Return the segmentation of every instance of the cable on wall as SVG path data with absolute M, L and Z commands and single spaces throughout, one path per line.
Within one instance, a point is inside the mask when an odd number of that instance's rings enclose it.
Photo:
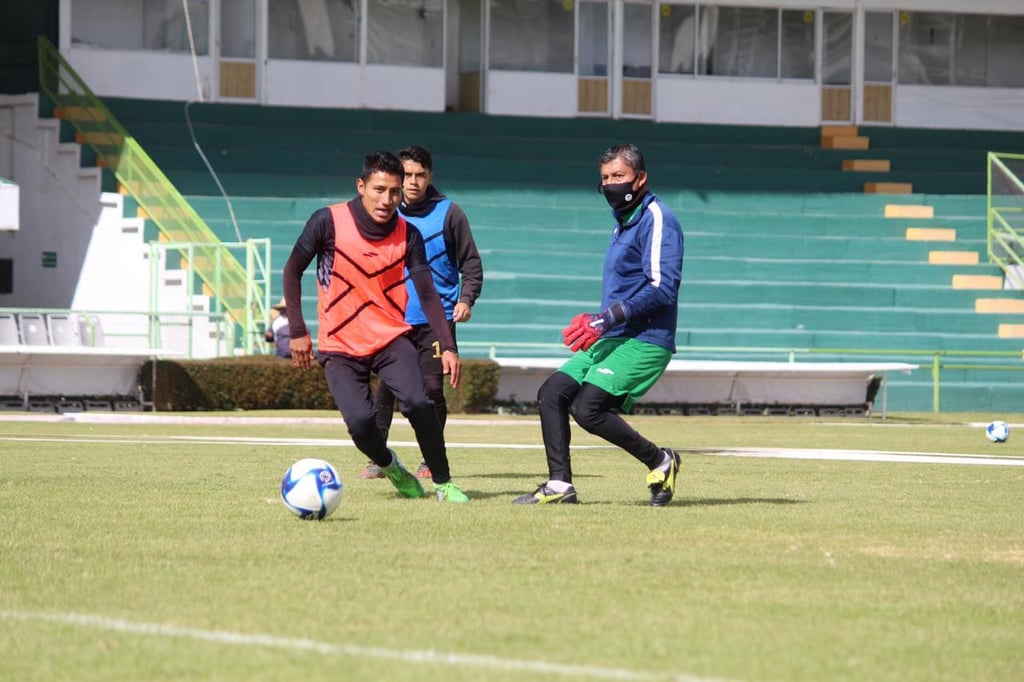
M 189 110 L 196 100 L 189 100 L 184 106 L 184 115 L 192 142 L 197 152 L 218 188 L 226 204 L 237 241 L 242 242 L 243 240 L 231 201 L 217 174 L 202 149 L 196 137 Z M 182 0 L 182 4 L 193 66 L 194 76 L 197 91 L 198 101 L 203 102 L 204 98 L 202 89 L 190 12 L 188 5 L 189 0 Z

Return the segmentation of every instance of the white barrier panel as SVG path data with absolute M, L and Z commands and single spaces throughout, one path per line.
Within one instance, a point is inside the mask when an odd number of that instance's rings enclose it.
M 0 395 L 59 395 L 67 396 L 134 395 L 137 391 L 139 371 L 145 362 L 155 354 L 151 349 L 88 348 L 34 346 L 0 346 Z
M 869 383 L 880 374 L 883 381 L 882 397 L 884 402 L 884 380 L 888 372 L 897 371 L 909 373 L 919 366 L 907 363 L 761 362 L 699 361 L 674 360 L 670 362 L 663 377 L 642 399 L 639 404 L 748 404 L 813 406 L 818 405 L 856 405 L 865 403 Z M 496 399 L 502 401 L 533 402 L 542 383 L 552 372 L 564 363 L 564 359 L 501 358 L 494 360 L 502 367 Z

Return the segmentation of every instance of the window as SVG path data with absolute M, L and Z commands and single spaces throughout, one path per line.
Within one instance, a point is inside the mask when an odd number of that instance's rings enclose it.
M 690 74 L 694 73 L 694 64 L 697 32 L 695 7 L 691 5 L 662 4 L 659 9 L 659 73 L 677 73 Z
M 810 10 L 781 10 L 781 24 L 780 77 L 787 79 L 813 79 L 815 68 L 815 13 Z
M 355 0 L 268 0 L 268 57 L 275 59 L 316 60 L 348 62 L 358 61 L 358 42 Z
M 928 12 L 903 12 L 900 16 L 899 41 L 899 82 L 904 84 L 945 85 L 984 87 L 1024 87 L 1024 71 L 1019 67 L 1024 61 L 1024 16 L 990 16 Z
M 8 258 L 0 259 L 0 294 L 9 294 L 13 293 L 13 259 Z
M 367 12 L 367 63 L 439 67 L 443 66 L 443 0 L 369 0 Z
M 706 75 L 755 77 L 776 77 L 778 70 L 778 10 L 758 8 L 726 7 L 702 7 L 700 15 L 702 25 L 700 33 L 703 59 L 698 72 Z
M 251 59 L 255 57 L 255 5 L 249 0 L 221 0 L 220 45 L 220 52 L 222 57 Z
M 87 2 L 70 2 L 72 45 L 112 49 L 190 52 L 189 25 L 197 54 L 204 55 L 209 54 L 209 0 L 188 0 L 188 18 L 180 0 L 91 0 Z
M 688 72 L 693 58 L 684 57 L 688 41 L 697 41 L 695 73 L 704 75 L 757 78 L 813 79 L 815 65 L 814 12 L 809 10 L 783 10 L 772 8 L 700 6 L 695 34 L 691 33 L 692 20 L 689 6 L 672 6 L 668 14 L 662 9 L 661 39 L 672 36 L 672 53 L 662 48 L 660 68 L 662 72 Z M 675 21 L 671 17 L 678 9 L 683 15 Z M 667 18 L 670 27 L 664 26 Z
M 574 68 L 574 3 L 563 0 L 490 0 L 490 69 L 572 73 Z

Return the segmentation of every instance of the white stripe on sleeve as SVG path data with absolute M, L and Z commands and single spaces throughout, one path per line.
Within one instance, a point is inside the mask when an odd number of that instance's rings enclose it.
M 661 280 L 661 264 L 660 262 L 661 254 L 663 223 L 663 215 L 659 205 L 655 202 L 651 202 L 648 207 L 651 211 L 653 218 L 653 224 L 651 242 L 650 258 L 651 266 L 651 283 L 654 287 L 659 288 Z

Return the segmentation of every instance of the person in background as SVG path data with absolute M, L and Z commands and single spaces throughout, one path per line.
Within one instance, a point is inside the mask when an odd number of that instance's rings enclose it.
M 271 308 L 272 312 L 271 315 L 272 319 L 270 327 L 265 331 L 265 340 L 270 343 L 274 343 L 276 357 L 286 359 L 291 359 L 290 340 L 290 328 L 286 311 L 286 304 L 283 297 L 280 302 Z
M 422 236 L 397 213 L 404 173 L 401 161 L 390 152 L 380 151 L 366 155 L 360 177 L 356 180 L 357 198 L 316 210 L 308 220 L 283 269 L 283 279 L 287 314 L 290 321 L 292 364 L 306 370 L 313 365 L 313 347 L 301 311 L 302 275 L 315 257 L 318 295 L 318 363 L 323 367 L 327 384 L 357 448 L 380 468 L 402 496 L 413 498 L 425 495 L 419 479 L 409 472 L 390 448 L 376 423 L 370 386 L 371 372 L 398 398 L 403 414 L 412 426 L 423 457 L 431 469 L 437 500 L 459 503 L 469 502 L 469 498 L 451 479 L 443 431 L 431 400 L 427 395 L 415 345 L 408 336 L 411 327 L 404 319 L 408 294 L 405 284 L 406 275 L 412 280 L 426 316 L 438 340 L 442 366 L 454 388 L 459 383 L 461 365 L 428 264 Z
M 575 354 L 543 383 L 537 395 L 549 477 L 532 492 L 513 499 L 514 504 L 578 503 L 570 459 L 570 413 L 582 428 L 625 450 L 645 466 L 651 506 L 666 506 L 673 498 L 680 461 L 677 451 L 656 445 L 633 429 L 616 411 L 625 412 L 658 381 L 674 352 L 678 301 L 683 259 L 683 236 L 680 224 L 669 208 L 650 191 L 643 155 L 634 144 L 612 146 L 600 156 L 600 190 L 612 210 L 614 226 L 604 262 L 601 313 L 579 313 L 563 331 L 563 340 Z
M 419 146 L 408 146 L 396 153 L 404 168 L 403 198 L 399 206 L 399 214 L 422 234 L 435 286 L 438 290 L 452 337 L 457 342 L 455 324 L 468 321 L 482 288 L 483 278 L 482 262 L 464 211 L 436 188 L 433 183 L 432 156 L 428 150 Z M 412 327 L 410 337 L 417 346 L 428 396 L 433 402 L 443 429 L 446 424 L 447 406 L 444 390 L 444 376 L 438 337 L 431 327 L 411 281 L 406 281 L 409 296 L 405 319 Z M 376 422 L 387 439 L 393 419 L 395 396 L 385 385 L 380 384 L 375 396 Z M 360 476 L 367 479 L 381 478 L 385 475 L 374 462 L 369 461 Z M 419 478 L 431 478 L 431 470 L 424 460 L 415 473 Z

